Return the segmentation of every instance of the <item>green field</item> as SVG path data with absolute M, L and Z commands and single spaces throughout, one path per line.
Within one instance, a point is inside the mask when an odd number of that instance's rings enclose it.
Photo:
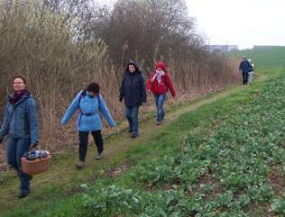
M 267 48 L 259 48 L 244 50 L 240 51 L 234 54 L 237 55 L 241 56 L 245 55 L 248 58 L 252 59 L 255 65 L 257 70 L 264 69 L 284 69 L 285 67 L 285 47 L 269 47 Z
M 148 136 L 141 135 L 142 139 L 127 145 L 124 151 L 113 158 L 105 160 L 102 164 L 91 165 L 84 170 L 79 172 L 70 167 L 69 179 L 65 182 L 61 176 L 67 178 L 66 164 L 70 164 L 76 156 L 55 162 L 50 175 L 35 177 L 32 183 L 36 192 L 23 200 L 12 199 L 11 186 L 16 183 L 13 177 L 4 177 L 1 186 L 1 198 L 4 194 L 8 201 L 0 200 L 2 216 L 9 217 L 15 216 L 60 217 L 89 217 L 93 216 L 112 217 L 251 217 L 285 216 L 285 79 L 285 65 L 281 60 L 281 53 L 285 54 L 285 49 L 274 48 L 259 52 L 250 50 L 239 53 L 249 55 L 258 66 L 256 70 L 257 78 L 252 86 L 234 86 L 224 90 L 229 96 L 222 98 L 216 97 L 219 93 L 208 96 L 204 100 L 210 102 L 196 107 L 200 100 L 182 106 L 194 108 L 174 119 L 166 126 L 159 128 Z M 116 138 L 107 142 L 113 144 L 112 149 L 116 149 Z M 276 67 L 271 67 L 270 62 L 274 63 Z M 5 192 L 4 188 L 10 189 Z

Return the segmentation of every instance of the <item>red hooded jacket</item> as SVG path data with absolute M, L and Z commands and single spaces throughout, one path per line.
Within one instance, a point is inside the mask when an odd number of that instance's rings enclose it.
M 165 63 L 163 62 L 158 62 L 155 67 L 155 71 L 150 75 L 147 84 L 147 90 L 152 91 L 154 95 L 155 94 L 163 94 L 167 92 L 169 88 L 172 96 L 175 97 L 175 93 L 172 82 L 167 72 Z M 161 68 L 165 73 L 161 78 L 161 83 L 159 84 L 156 78 L 153 82 L 152 79 L 156 72 L 157 68 Z

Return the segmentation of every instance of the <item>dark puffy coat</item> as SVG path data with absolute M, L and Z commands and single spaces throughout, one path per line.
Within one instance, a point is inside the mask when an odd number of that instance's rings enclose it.
M 127 68 L 124 76 L 123 78 L 120 90 L 120 96 L 119 98 L 121 102 L 124 99 L 125 106 L 139 106 L 144 102 L 146 102 L 146 92 L 144 80 L 143 76 L 136 63 L 132 62 L 127 65 Z M 136 71 L 132 73 L 129 70 L 129 65 L 134 65 L 136 69 Z
M 247 60 L 243 60 L 240 64 L 239 69 L 242 73 L 248 73 L 250 70 L 251 65 L 250 64 Z

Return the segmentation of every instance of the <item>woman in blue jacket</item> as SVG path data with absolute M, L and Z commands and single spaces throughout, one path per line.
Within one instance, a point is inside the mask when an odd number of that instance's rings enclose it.
M 3 124 L 0 131 L 0 143 L 1 143 L 5 135 L 9 134 L 7 145 L 7 161 L 12 167 L 18 171 L 18 176 L 21 182 L 20 191 L 18 197 L 22 198 L 28 195 L 30 191 L 30 184 L 31 176 L 24 173 L 21 168 L 21 158 L 25 152 L 29 151 L 31 147 L 36 147 L 38 144 L 38 123 L 37 119 L 35 102 L 30 92 L 26 88 L 26 79 L 21 76 L 15 76 L 13 82 L 13 93 L 9 95 L 4 115 Z
M 122 82 L 120 90 L 120 94 L 119 98 L 120 102 L 124 99 L 125 107 L 125 114 L 127 119 L 129 123 L 129 131 L 131 134 L 131 138 L 136 138 L 138 135 L 138 118 L 139 108 L 142 104 L 142 103 L 146 102 L 146 90 L 144 82 L 144 79 L 141 72 L 138 67 L 138 65 L 134 62 L 130 62 L 127 66 Z
M 108 122 L 109 126 L 114 127 L 115 123 L 111 116 L 111 115 L 103 98 L 99 93 L 101 89 L 97 83 L 90 83 L 86 89 L 79 92 L 76 96 L 64 115 L 61 121 L 63 125 L 67 123 L 76 110 L 80 112 L 77 118 L 77 129 L 79 133 L 79 142 L 80 140 L 79 149 L 79 161 L 76 165 L 77 169 L 82 169 L 85 165 L 85 160 L 87 152 L 88 139 L 89 131 L 93 136 L 97 149 L 98 154 L 96 158 L 98 160 L 102 159 L 103 155 L 103 140 L 101 132 L 102 126 L 102 122 L 100 112 L 101 112 Z

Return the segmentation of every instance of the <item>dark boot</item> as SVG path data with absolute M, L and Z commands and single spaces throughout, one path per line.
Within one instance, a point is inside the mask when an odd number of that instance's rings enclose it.
M 18 195 L 18 198 L 23 198 L 27 196 L 30 192 L 30 184 L 31 176 L 24 173 L 20 171 L 19 173 L 18 171 L 18 175 L 20 179 L 21 184 L 20 191 Z
M 23 198 L 27 196 L 30 192 L 31 191 L 23 191 L 21 190 L 18 195 L 18 198 Z

